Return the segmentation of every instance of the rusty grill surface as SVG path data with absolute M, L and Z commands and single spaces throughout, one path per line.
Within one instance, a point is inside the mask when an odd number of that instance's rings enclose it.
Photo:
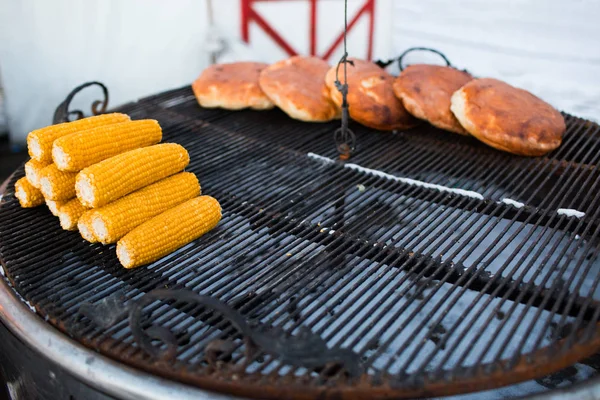
M 308 124 L 291 120 L 280 112 L 201 110 L 187 86 L 120 107 L 134 119 L 157 118 L 164 129 L 164 141 L 180 142 L 191 154 L 190 170 L 198 175 L 204 192 L 218 198 L 224 209 L 224 218 L 216 230 L 152 265 L 128 272 L 116 260 L 114 246 L 89 245 L 75 232 L 65 232 L 46 208 L 21 209 L 10 188 L 0 207 L 0 254 L 5 273 L 16 289 L 48 322 L 83 344 L 117 360 L 160 375 L 215 390 L 260 397 L 384 398 L 441 395 L 494 387 L 538 377 L 572 364 L 600 349 L 598 322 L 600 315 L 599 215 L 600 211 L 600 126 L 568 115 L 564 145 L 547 157 L 525 158 L 498 152 L 471 139 L 423 126 L 405 132 L 379 133 L 354 125 L 358 146 L 355 156 L 345 163 L 337 160 L 332 134 L 339 124 Z M 155 288 L 186 289 L 224 301 L 247 318 L 294 333 L 308 328 L 332 346 L 351 349 L 361 357 L 369 372 L 353 380 L 338 369 L 308 370 L 283 363 L 260 352 L 247 360 L 244 343 L 227 320 L 200 307 L 157 300 L 144 309 L 146 317 L 174 332 L 179 341 L 175 360 L 153 359 L 141 350 L 133 338 L 126 315 L 113 315 L 105 327 L 81 310 L 111 301 L 131 303 Z M 232 343 L 231 349 L 210 359 L 204 347 L 210 343 Z

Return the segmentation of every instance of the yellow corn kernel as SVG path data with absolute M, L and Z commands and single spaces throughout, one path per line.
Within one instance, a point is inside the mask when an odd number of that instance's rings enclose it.
M 150 185 L 95 210 L 92 222 L 93 233 L 102 244 L 114 243 L 136 227 L 157 215 L 199 195 L 201 191 L 200 185 L 195 175 L 189 172 L 182 172 Z
M 96 210 L 88 210 L 83 213 L 79 219 L 77 223 L 77 227 L 82 237 L 87 241 L 91 243 L 96 243 L 98 241 L 92 230 L 92 219 Z
M 181 145 L 170 143 L 165 143 L 134 150 L 121 154 L 100 162 L 84 169 L 77 175 L 75 185 L 77 196 L 85 206 L 93 208 L 100 207 L 148 185 L 181 171 L 189 164 L 189 154 Z
M 219 222 L 221 218 L 221 207 L 217 200 L 209 196 L 200 196 L 185 202 L 151 219 L 137 227 L 117 242 L 117 256 L 122 265 L 128 269 L 153 262 L 198 238 L 214 228 Z
M 61 201 L 66 201 L 75 197 L 75 179 L 78 173 L 60 171 L 55 164 L 51 164 L 40 171 L 40 188 L 45 198 L 50 200 Z
M 40 187 L 40 173 L 42 169 L 49 165 L 49 163 L 39 162 L 31 158 L 28 162 L 26 162 L 24 167 L 26 176 L 30 183 L 35 187 L 39 189 Z
M 60 170 L 66 171 L 77 172 L 89 166 L 119 154 L 135 149 L 159 143 L 162 139 L 162 129 L 156 120 L 137 120 L 102 126 L 74 133 L 55 140 L 52 150 L 53 161 Z
M 66 201 L 57 201 L 46 199 L 45 200 L 46 204 L 52 214 L 57 217 L 59 216 L 59 209 L 69 201 L 73 199 L 69 199 Z
M 87 209 L 87 208 L 83 206 L 79 200 L 75 198 L 68 202 L 59 209 L 59 216 L 61 227 L 65 230 L 76 230 L 78 221 L 81 216 Z
M 25 176 L 15 183 L 15 196 L 19 201 L 21 207 L 26 208 L 36 207 L 40 205 L 44 204 L 44 198 L 40 190 L 34 187 Z
M 63 123 L 49 126 L 33 131 L 28 134 L 27 141 L 29 156 L 39 162 L 52 163 L 52 147 L 55 140 L 61 137 L 83 130 L 92 128 L 98 126 L 107 125 L 122 122 L 129 121 L 130 117 L 124 114 L 116 113 L 112 113 L 80 119 L 76 121 Z

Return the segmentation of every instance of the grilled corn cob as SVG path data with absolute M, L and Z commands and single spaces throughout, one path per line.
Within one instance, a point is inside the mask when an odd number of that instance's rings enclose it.
M 69 201 L 57 201 L 46 199 L 45 200 L 46 204 L 49 209 L 54 216 L 58 217 L 59 215 L 59 209 Z
M 111 203 L 95 210 L 92 222 L 93 233 L 102 244 L 115 243 L 134 228 L 155 216 L 199 195 L 201 190 L 199 183 L 195 175 L 189 172 L 183 172 L 167 178 L 134 192 Z
M 91 243 L 96 243 L 98 241 L 92 230 L 92 220 L 95 210 L 88 210 L 83 213 L 79 219 L 77 223 L 77 227 L 82 237 L 87 241 Z
M 215 227 L 221 219 L 221 207 L 215 198 L 208 196 L 200 196 L 185 202 L 151 219 L 137 227 L 117 242 L 117 256 L 122 265 L 126 268 L 134 268 L 138 266 L 153 262 L 203 235 Z
M 28 134 L 27 141 L 29 155 L 38 162 L 52 163 L 52 147 L 55 140 L 66 135 L 74 133 L 79 131 L 99 126 L 122 122 L 129 121 L 130 117 L 124 114 L 116 113 L 107 114 L 85 118 L 75 121 L 53 125 L 33 131 Z
M 44 198 L 40 190 L 34 187 L 25 176 L 15 183 L 15 196 L 19 201 L 21 207 L 25 208 L 29 208 L 38 206 L 44 204 Z
M 183 170 L 189 162 L 189 156 L 187 152 L 182 146 L 172 143 L 165 143 L 134 150 L 121 154 L 100 162 L 82 170 L 77 176 L 75 185 L 77 196 L 85 206 L 96 208 L 109 203 L 137 190 Z
M 76 230 L 78 221 L 81 216 L 87 209 L 87 208 L 83 206 L 79 200 L 75 198 L 68 202 L 64 205 L 59 208 L 59 216 L 61 227 L 65 230 Z
M 116 155 L 135 149 L 159 143 L 162 138 L 162 129 L 156 120 L 139 120 L 125 122 L 97 127 L 67 135 L 55 140 L 52 149 L 53 160 L 59 169 L 65 171 L 77 172 L 89 166 Z
M 75 179 L 78 173 L 60 171 L 55 164 L 51 164 L 40 171 L 40 188 L 45 198 L 50 200 L 61 201 L 66 201 L 75 197 Z
M 25 165 L 25 172 L 26 176 L 30 183 L 30 184 L 39 189 L 40 185 L 39 178 L 40 180 L 40 173 L 42 169 L 49 165 L 49 163 L 39 162 L 31 158 Z

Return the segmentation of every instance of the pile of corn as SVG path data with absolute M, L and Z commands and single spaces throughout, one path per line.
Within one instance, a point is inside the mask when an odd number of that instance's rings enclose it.
M 154 261 L 198 238 L 215 227 L 221 219 L 221 207 L 215 199 L 209 196 L 202 196 L 199 181 L 193 173 L 183 172 L 189 161 L 189 155 L 183 146 L 172 143 L 162 143 L 162 129 L 156 120 L 144 120 L 132 121 L 126 114 L 112 113 L 51 126 L 30 132 L 27 139 L 28 149 L 31 158 L 25 165 L 26 176 L 15 183 L 15 194 L 22 207 L 35 207 L 46 204 L 52 213 L 59 218 L 61 227 L 66 230 L 78 230 L 85 240 L 105 244 L 116 243 L 117 258 L 125 268 L 134 268 Z

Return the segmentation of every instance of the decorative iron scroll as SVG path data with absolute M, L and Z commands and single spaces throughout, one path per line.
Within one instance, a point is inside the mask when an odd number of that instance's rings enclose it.
M 55 111 L 53 119 L 53 124 L 61 123 L 83 118 L 86 115 L 80 110 L 75 110 L 69 111 L 69 105 L 77 93 L 90 86 L 96 85 L 100 86 L 103 92 L 104 98 L 103 100 L 97 100 L 92 103 L 91 110 L 93 115 L 98 115 L 106 112 L 109 99 L 108 89 L 103 83 L 94 81 L 92 82 L 88 82 L 81 85 L 72 90 L 63 102 L 59 105 Z M 75 116 L 75 118 L 71 120 L 70 116 Z
M 342 368 L 350 377 L 358 377 L 366 371 L 359 356 L 351 350 L 340 348 L 328 348 L 325 341 L 319 336 L 313 333 L 308 329 L 303 329 L 296 335 L 290 335 L 281 329 L 257 322 L 249 322 L 236 310 L 225 303 L 210 296 L 199 295 L 189 290 L 175 290 L 157 289 L 146 294 L 132 305 L 129 309 L 129 325 L 136 341 L 142 350 L 154 357 L 169 360 L 173 359 L 176 355 L 178 343 L 175 335 L 167 328 L 151 324 L 148 328 L 142 328 L 150 322 L 142 317 L 142 312 L 144 307 L 157 300 L 198 305 L 218 313 L 232 324 L 244 337 L 247 351 L 257 350 L 269 354 L 283 363 L 314 370 L 336 367 Z M 205 349 L 206 356 L 212 359 L 218 354 L 227 351 L 231 352 L 234 346 L 232 342 L 219 340 L 209 343 Z M 153 341 L 161 342 L 155 345 Z
M 437 50 L 432 48 L 420 47 L 414 47 L 406 50 L 397 58 L 392 59 L 385 61 L 380 60 L 375 62 L 380 67 L 384 68 L 390 65 L 396 61 L 398 61 L 400 71 L 404 71 L 404 67 L 402 64 L 404 57 L 408 54 L 414 51 L 428 51 L 440 55 L 449 67 L 454 67 L 443 53 Z

